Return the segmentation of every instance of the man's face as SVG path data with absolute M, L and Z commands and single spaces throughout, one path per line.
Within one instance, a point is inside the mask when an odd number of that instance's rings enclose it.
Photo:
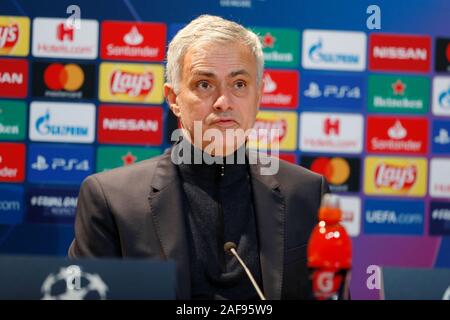
M 174 92 L 170 85 L 165 84 L 165 94 L 174 113 L 181 121 L 182 126 L 189 132 L 191 140 L 199 147 L 198 137 L 194 135 L 194 122 L 201 123 L 203 135 L 211 129 L 219 130 L 225 138 L 227 130 L 241 129 L 245 131 L 253 127 L 256 117 L 262 92 L 262 83 L 257 84 L 257 68 L 256 59 L 248 47 L 237 43 L 222 44 L 211 43 L 190 48 L 185 55 L 178 95 Z M 228 151 L 216 149 L 215 154 L 227 154 L 239 147 L 243 140 L 237 145 L 228 139 L 219 141 L 220 149 L 227 144 Z M 212 142 L 202 140 L 200 147 L 204 148 Z M 229 144 L 233 144 L 232 149 Z

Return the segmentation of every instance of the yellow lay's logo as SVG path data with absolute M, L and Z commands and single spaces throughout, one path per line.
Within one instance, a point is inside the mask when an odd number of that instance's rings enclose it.
M 100 90 L 99 97 L 100 101 L 117 102 L 154 103 L 158 104 L 163 102 L 163 97 L 164 69 L 162 65 L 150 64 L 126 64 L 102 63 L 100 66 Z
M 30 23 L 29 17 L 1 16 L 0 17 L 0 55 L 5 56 L 27 56 L 29 51 Z
M 426 193 L 427 177 L 427 163 L 426 159 L 420 158 L 401 158 L 379 157 L 367 157 L 365 163 L 365 194 L 373 194 L 409 196 L 424 196 Z
M 275 148 L 278 144 L 280 150 L 295 150 L 296 146 L 297 118 L 297 113 L 293 112 L 280 112 L 260 111 L 257 116 L 257 118 L 251 134 L 249 137 L 249 148 Z

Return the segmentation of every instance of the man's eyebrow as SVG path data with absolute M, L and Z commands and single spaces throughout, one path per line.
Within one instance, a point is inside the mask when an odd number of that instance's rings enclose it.
M 203 76 L 211 78 L 217 77 L 216 76 L 213 72 L 205 71 L 197 70 L 199 71 L 195 71 L 191 74 L 194 76 Z
M 239 69 L 241 70 L 234 71 L 229 74 L 229 77 L 233 77 L 231 78 L 241 75 L 250 76 L 250 73 L 244 69 Z

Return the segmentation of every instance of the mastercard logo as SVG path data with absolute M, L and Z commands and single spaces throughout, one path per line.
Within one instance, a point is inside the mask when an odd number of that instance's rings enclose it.
M 81 67 L 75 64 L 70 64 L 64 65 L 59 63 L 55 63 L 48 66 L 44 72 L 44 81 L 47 87 L 53 90 L 58 90 L 75 91 L 79 89 L 82 85 L 84 81 L 85 76 L 83 71 Z
M 338 185 L 346 182 L 349 177 L 350 173 L 350 167 L 348 163 L 345 159 L 337 157 L 335 158 L 329 158 L 319 157 L 312 162 L 311 166 L 311 170 L 315 172 L 324 176 L 329 183 Z

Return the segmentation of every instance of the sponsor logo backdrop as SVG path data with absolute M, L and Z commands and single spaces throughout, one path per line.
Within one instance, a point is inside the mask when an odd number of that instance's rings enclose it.
M 265 87 L 256 128 L 279 129 L 279 135 L 270 137 L 280 143 L 280 158 L 304 166 L 325 176 L 334 192 L 342 196 L 343 222 L 353 240 L 354 263 L 351 286 L 353 299 L 377 299 L 380 291 L 367 289 L 367 267 L 374 264 L 407 267 L 450 267 L 450 62 L 450 3 L 437 0 L 408 2 L 408 6 L 397 7 L 395 2 L 384 0 L 376 2 L 382 10 L 382 30 L 368 30 L 365 24 L 368 1 L 337 4 L 332 0 L 321 1 L 255 0 L 147 1 L 143 0 L 75 1 L 82 13 L 81 30 L 66 24 L 66 4 L 47 0 L 37 2 L 17 0 L 0 3 L 0 169 L 0 253 L 65 255 L 73 235 L 73 224 L 80 182 L 88 175 L 126 165 L 159 155 L 170 145 L 170 133 L 178 126 L 163 99 L 164 63 L 167 44 L 179 29 L 193 17 L 203 13 L 215 14 L 239 21 L 259 34 L 263 46 L 266 70 L 264 74 Z M 251 145 L 256 145 L 256 140 L 268 137 L 253 136 Z M 401 14 L 393 16 L 384 13 L 398 11 L 401 7 Z

